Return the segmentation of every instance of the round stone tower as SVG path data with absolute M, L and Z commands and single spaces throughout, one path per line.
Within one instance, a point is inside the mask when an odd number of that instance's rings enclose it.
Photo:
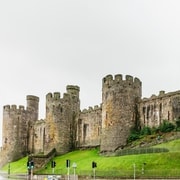
M 27 95 L 26 99 L 27 101 L 27 111 L 30 112 L 31 116 L 30 118 L 33 122 L 34 121 L 38 120 L 39 110 L 39 97 L 31 95 Z
M 80 89 L 78 86 L 68 85 L 66 88 L 67 92 L 63 94 L 63 96 L 61 99 L 60 93 L 56 92 L 54 94 L 50 93 L 49 92 L 46 96 L 46 139 L 45 150 L 48 151 L 55 147 L 58 154 L 63 154 L 68 152 L 75 148 L 76 144 L 76 133 L 78 117 L 79 117 L 80 107 L 79 93 Z
M 132 76 L 126 75 L 125 80 L 123 80 L 122 75 L 118 74 L 119 75 L 115 75 L 114 80 L 112 75 L 109 75 L 103 78 L 102 87 L 102 126 L 101 143 L 100 148 L 101 152 L 115 151 L 115 150 L 123 148 L 126 144 L 131 128 L 135 126 L 137 119 L 137 103 L 141 97 L 141 81 L 137 78 L 133 78 Z
M 39 120 L 38 119 L 39 111 L 39 97 L 32 95 L 28 95 L 26 96 L 27 108 L 26 106 L 27 111 L 26 115 L 27 117 L 26 121 L 27 121 L 28 135 L 29 139 L 28 137 L 28 151 L 31 153 L 35 152 L 34 151 L 34 125 L 35 121 Z
M 19 106 L 19 108 L 18 109 L 16 105 L 7 105 L 3 107 L 3 148 L 6 152 L 6 156 L 3 157 L 6 162 L 10 161 L 14 161 L 18 159 L 24 157 L 22 156 L 26 155 L 27 145 L 27 137 L 26 118 L 26 113 L 24 109 L 24 106 Z

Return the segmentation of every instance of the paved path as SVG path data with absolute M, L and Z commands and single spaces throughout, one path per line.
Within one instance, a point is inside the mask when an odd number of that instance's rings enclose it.
M 0 180 L 27 180 L 27 176 L 25 175 L 10 175 L 9 178 L 7 174 L 0 174 Z

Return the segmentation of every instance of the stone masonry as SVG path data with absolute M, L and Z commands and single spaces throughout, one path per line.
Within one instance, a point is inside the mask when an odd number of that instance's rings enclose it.
M 102 99 L 102 130 L 101 143 L 100 147 L 102 152 L 105 151 L 114 151 L 120 148 L 123 148 L 127 143 L 127 139 L 129 135 L 130 131 L 134 126 L 137 119 L 136 113 L 137 113 L 136 106 L 137 108 L 137 103 L 140 102 L 141 94 L 141 84 L 140 80 L 131 76 L 126 76 L 125 80 L 122 79 L 122 75 L 116 75 L 114 79 L 112 75 L 109 75 L 104 78 L 102 84 L 103 82 Z
M 100 147 L 100 152 L 113 152 L 124 147 L 127 143 L 127 139 L 130 133 L 131 129 L 138 125 L 140 129 L 145 126 L 156 127 L 160 125 L 165 119 L 173 123 L 180 118 L 180 91 L 165 93 L 164 91 L 160 91 L 159 96 L 153 95 L 149 98 L 142 98 L 142 83 L 138 78 L 126 75 L 124 79 L 120 73 L 114 76 L 108 75 L 102 79 L 102 101 L 100 105 L 96 105 L 83 110 L 80 109 L 80 101 L 79 96 L 80 88 L 75 85 L 68 85 L 65 92 L 61 98 L 60 92 L 48 93 L 46 96 L 46 115 L 45 119 L 38 119 L 39 109 L 39 98 L 35 96 L 29 95 L 27 97 L 27 107 L 12 105 L 7 105 L 3 107 L 3 145 L 0 154 L 0 167 L 9 161 L 13 161 L 30 154 L 47 154 L 55 148 L 58 155 L 59 154 L 63 154 L 79 148 L 83 148 Z

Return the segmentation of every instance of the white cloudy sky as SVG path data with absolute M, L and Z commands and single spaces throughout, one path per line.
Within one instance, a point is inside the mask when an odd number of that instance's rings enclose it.
M 179 9 L 180 5 L 180 0 L 50 0 L 33 0 L 29 1 L 21 0 L 5 0 L 0 2 L 0 105 L 0 119 L 2 122 L 2 110 L 4 105 L 11 104 L 22 105 L 26 106 L 26 95 L 37 95 L 40 99 L 40 118 L 44 118 L 45 114 L 45 97 L 48 92 L 53 92 L 57 91 L 63 94 L 66 90 L 66 85 L 70 84 L 80 86 L 81 109 L 84 109 L 101 103 L 101 94 L 102 78 L 109 74 L 119 74 L 136 76 L 142 81 L 143 93 L 143 97 L 149 97 L 153 94 L 158 94 L 159 90 L 172 91 L 180 90 L 179 78 L 180 72 L 180 13 Z

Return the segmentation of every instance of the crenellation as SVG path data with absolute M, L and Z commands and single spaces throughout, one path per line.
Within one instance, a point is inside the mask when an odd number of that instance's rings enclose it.
M 103 78 L 105 83 L 107 82 L 108 83 L 112 81 L 113 81 L 113 76 L 110 74 L 108 75 L 107 76 Z
M 119 74 L 116 74 L 113 80 L 113 76 L 111 75 L 107 75 L 107 76 L 103 78 L 102 82 L 102 86 L 103 86 L 105 92 L 105 88 L 107 88 L 107 92 L 111 87 L 114 87 L 115 85 L 121 89 L 128 89 L 130 87 L 135 88 L 137 92 L 141 94 L 141 88 L 142 84 L 140 80 L 137 77 L 133 78 L 132 76 L 128 75 L 125 76 L 125 79 L 123 79 L 123 75 Z
M 161 90 L 160 92 L 159 90 L 159 95 L 157 96 L 161 97 L 159 96 L 164 96 L 165 95 L 165 91 Z
M 17 105 L 6 105 L 4 106 L 3 107 L 3 114 L 5 115 L 6 114 L 7 115 L 8 113 L 9 117 L 11 113 L 12 114 L 16 115 L 17 114 L 18 116 L 19 113 L 23 113 L 25 110 L 23 105 L 19 105 L 17 109 Z
M 151 99 L 156 99 L 158 97 L 154 94 L 152 94 L 150 98 Z
M 54 93 L 49 92 L 46 96 L 46 101 L 50 103 L 50 102 L 55 101 L 57 101 L 61 100 L 61 93 L 59 92 L 52 92 Z
M 169 92 L 163 95 L 166 96 L 179 96 L 180 95 L 180 91 L 176 91 L 172 92 Z
M 107 88 L 111 87 L 112 83 L 113 85 L 113 76 L 111 75 L 107 75 L 107 76 L 103 78 L 103 87 L 109 87 Z
M 134 79 L 134 83 L 135 87 L 141 87 L 142 86 L 142 82 L 136 77 Z
M 6 105 L 4 106 L 3 107 L 3 111 L 10 111 L 10 105 Z
M 165 93 L 165 91 L 161 91 L 163 90 L 159 91 L 159 94 L 158 95 L 154 94 L 151 95 L 150 98 L 145 97 L 141 100 L 144 101 L 148 101 L 154 99 L 159 99 L 175 96 L 179 96 L 180 95 L 180 91 L 171 92 Z
M 13 105 L 15 104 L 11 105 L 11 109 L 12 111 L 16 111 L 17 109 L 17 105 Z
M 24 110 L 24 106 L 22 105 L 16 106 L 18 105 L 12 104 L 14 105 L 7 105 L 3 107 L 3 110 L 6 111 L 23 111 Z
M 123 78 L 122 74 L 119 74 L 115 75 L 115 81 L 116 83 L 120 83 L 123 79 Z
M 51 101 L 53 97 L 52 93 L 50 91 L 46 96 L 46 101 Z
M 99 110 L 101 107 L 97 105 L 95 105 L 94 108 L 94 110 Z
M 89 113 L 93 111 L 97 111 L 102 109 L 102 105 L 98 106 L 100 105 L 95 105 L 94 107 L 90 106 L 89 105 L 88 109 L 84 109 L 80 112 L 83 113 Z
M 80 112 L 83 113 L 87 113 L 89 111 L 86 109 L 84 109 Z
M 133 77 L 129 75 L 126 75 L 125 77 L 125 81 L 127 81 L 131 83 L 133 83 Z
M 60 92 L 54 92 L 53 98 L 54 97 L 53 99 L 56 100 L 60 100 Z
M 88 111 L 93 111 L 93 107 L 89 106 Z
M 26 108 L 22 105 L 19 105 L 19 109 L 20 111 L 24 111 L 25 109 Z
M 178 96 L 180 95 L 180 91 L 179 90 L 177 91 L 165 93 L 165 92 L 166 91 L 162 90 L 158 92 L 160 93 L 158 95 L 154 94 L 151 95 L 150 98 L 145 97 L 141 100 L 146 100 L 158 98 L 157 99 L 164 97 Z

